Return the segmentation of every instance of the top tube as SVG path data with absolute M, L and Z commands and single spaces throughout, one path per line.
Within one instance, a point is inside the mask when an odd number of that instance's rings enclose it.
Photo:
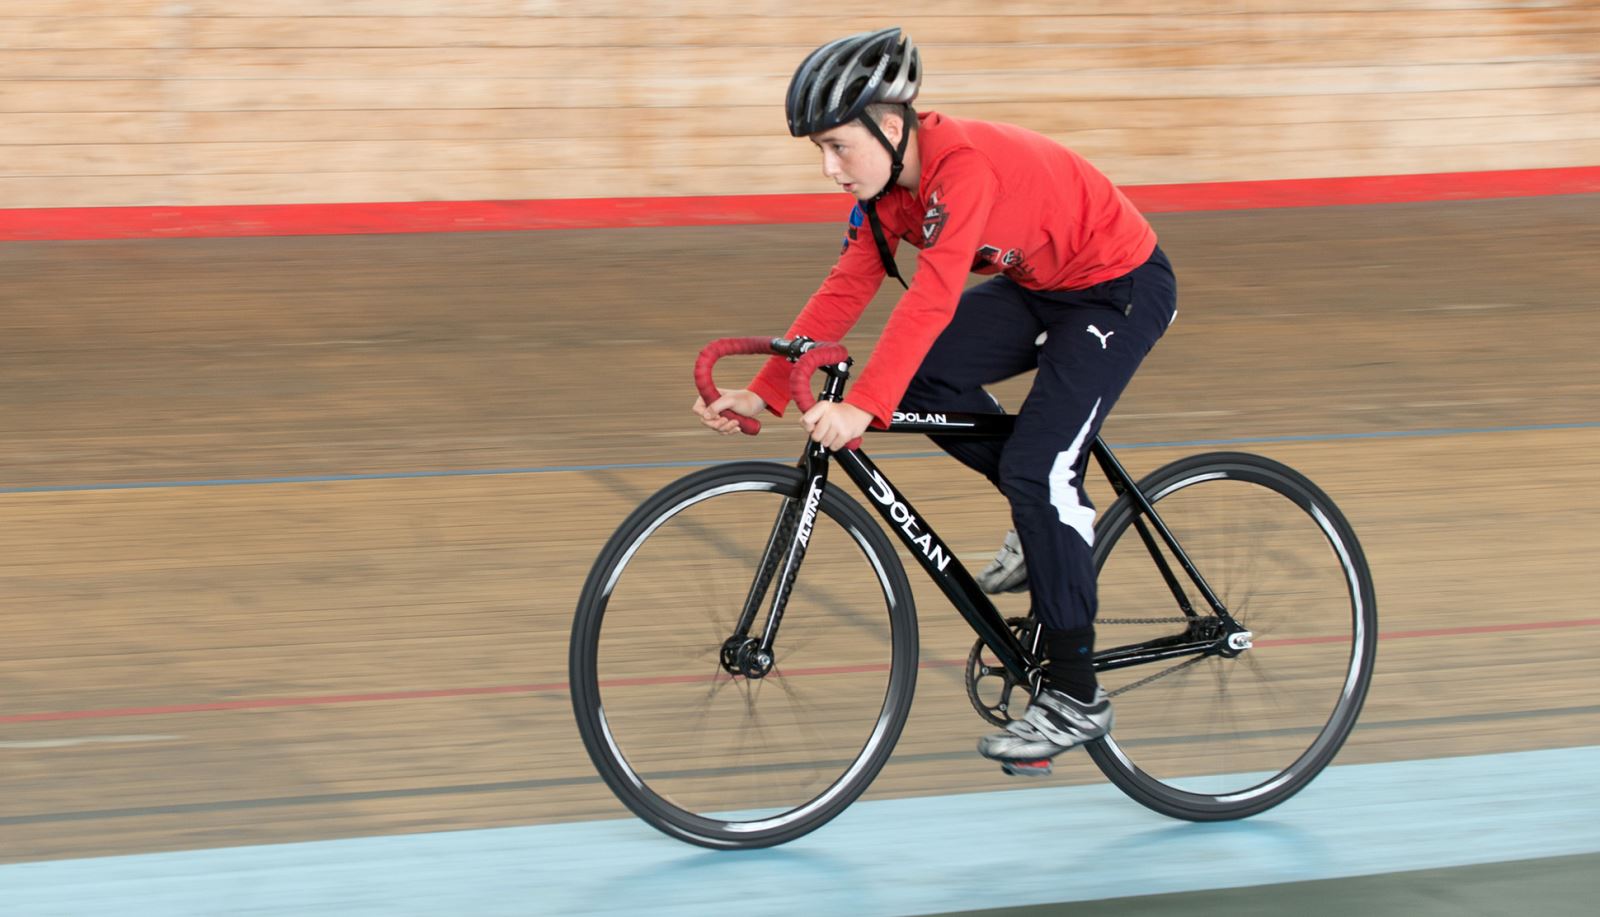
M 1015 420 L 1014 416 L 1003 412 L 985 413 L 947 412 L 916 412 L 895 410 L 892 414 L 890 426 L 885 429 L 868 428 L 870 432 L 927 434 L 982 439 L 1003 439 L 1012 433 Z M 771 343 L 772 352 L 795 360 L 815 348 L 828 345 L 801 337 L 794 339 L 774 339 Z
M 983 439 L 1005 438 L 1011 434 L 1015 421 L 1014 415 L 1006 413 L 917 412 L 894 411 L 892 415 L 890 426 L 886 429 L 868 429 L 871 433 L 909 433 Z
M 696 386 L 707 404 L 715 401 L 720 394 L 712 381 L 712 368 L 721 357 L 734 354 L 769 354 L 782 356 L 798 364 L 790 378 L 791 392 L 798 406 L 804 409 L 810 404 L 810 375 L 820 368 L 834 377 L 832 385 L 839 386 L 848 377 L 849 355 L 842 345 L 829 342 L 818 342 L 802 336 L 791 339 L 752 337 L 718 339 L 710 343 L 700 352 L 695 369 Z M 984 439 L 1003 439 L 1012 433 L 1015 417 L 1007 413 L 923 412 L 894 411 L 888 428 L 872 432 L 905 433 Z M 760 421 L 724 411 L 722 415 L 738 422 L 743 432 L 754 436 L 760 429 Z M 833 365 L 823 364 L 822 359 L 841 361 Z

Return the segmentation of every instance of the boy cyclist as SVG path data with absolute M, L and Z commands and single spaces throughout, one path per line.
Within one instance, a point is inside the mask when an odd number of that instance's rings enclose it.
M 995 412 L 1001 407 L 982 387 L 1037 368 L 1032 388 L 1017 413 L 1014 432 L 1004 443 L 933 437 L 940 447 L 993 482 L 1010 502 L 1015 529 L 978 581 L 987 592 L 1030 590 L 1033 615 L 1041 622 L 1046 658 L 1044 685 L 1020 721 L 979 741 L 979 751 L 1011 774 L 1048 775 L 1053 756 L 1107 733 L 1113 710 L 1092 669 L 1096 591 L 1091 555 L 1094 511 L 1083 488 L 1089 445 L 1141 361 L 1175 317 L 1176 280 L 1150 226 L 1121 192 L 1084 159 L 1042 136 L 1018 127 L 912 111 L 922 76 L 918 51 L 898 28 L 845 37 L 816 49 L 797 69 L 786 96 L 789 130 L 820 148 L 824 175 L 857 199 L 842 255 L 787 332 L 820 340 L 841 340 L 887 276 L 902 279 L 891 256 L 901 240 L 921 249 L 915 276 L 891 314 L 878 347 L 842 403 L 820 401 L 800 419 L 814 441 L 837 450 L 872 426 L 887 427 L 893 412 Z M 782 416 L 789 365 L 775 356 L 749 386 L 693 408 L 707 426 L 726 434 L 738 428 L 722 411 L 754 416 L 764 409 Z M 962 292 L 968 272 L 996 276 Z

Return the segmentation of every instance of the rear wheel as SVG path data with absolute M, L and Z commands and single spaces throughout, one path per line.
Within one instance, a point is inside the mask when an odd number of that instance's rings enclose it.
M 806 552 L 767 662 L 755 658 L 773 588 L 745 638 L 735 633 L 753 583 L 780 579 L 783 556 L 804 520 L 796 498 L 805 484 L 799 470 L 766 463 L 736 463 L 692 474 L 662 489 L 626 520 L 603 549 L 580 597 L 570 647 L 571 692 L 580 734 L 599 772 L 621 801 L 649 824 L 676 838 L 713 848 L 763 847 L 793 840 L 832 819 L 864 791 L 889 757 L 910 709 L 918 650 L 915 612 L 903 567 L 882 531 L 857 503 L 828 487 L 811 525 Z
M 1113 733 L 1087 749 L 1108 778 L 1140 803 L 1170 816 L 1192 820 L 1222 820 L 1249 816 L 1281 803 L 1300 790 L 1333 759 L 1357 720 L 1373 671 L 1377 632 L 1375 596 L 1365 557 L 1347 521 L 1324 492 L 1294 470 L 1261 456 L 1218 452 L 1182 459 L 1150 475 L 1138 485 L 1233 618 L 1250 633 L 1251 647 L 1229 655 L 1186 656 L 1100 672 L 1100 682 L 1115 696 Z M 1163 544 L 1170 568 L 1188 595 L 1196 616 L 1184 616 L 1135 525 L 1135 506 L 1126 495 L 1113 504 L 1096 529 L 1095 558 L 1099 572 L 1098 653 L 1153 641 L 1203 639 L 1220 633 L 1219 620 Z

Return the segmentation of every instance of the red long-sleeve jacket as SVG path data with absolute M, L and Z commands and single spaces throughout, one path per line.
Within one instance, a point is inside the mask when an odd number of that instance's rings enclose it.
M 874 415 L 874 426 L 885 427 L 925 355 L 953 316 L 968 273 L 1004 273 L 1024 287 L 1040 290 L 1078 290 L 1124 275 L 1148 259 L 1157 243 L 1153 229 L 1127 198 L 1086 160 L 1042 135 L 1011 125 L 947 117 L 931 112 L 919 114 L 920 185 L 916 194 L 898 185 L 876 205 L 892 250 L 902 238 L 921 250 L 913 281 L 891 314 L 874 355 L 847 393 L 845 401 Z M 788 330 L 788 335 L 837 342 L 853 327 L 886 275 L 869 230 L 855 215 L 838 262 Z M 775 356 L 749 386 L 780 417 L 788 402 L 787 381 L 791 365 Z

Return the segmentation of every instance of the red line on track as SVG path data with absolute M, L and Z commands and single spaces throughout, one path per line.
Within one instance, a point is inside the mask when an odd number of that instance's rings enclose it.
M 834 193 L 680 197 L 109 207 L 0 209 L 0 241 L 34 241 L 558 230 L 611 228 L 844 222 L 850 205 L 847 197 Z M 1332 206 L 1600 193 L 1600 166 L 1424 174 L 1127 186 L 1125 192 L 1146 213 Z
M 265 698 L 177 705 L 44 712 L 0 716 L 0 725 L 39 722 L 166 715 L 205 712 L 296 707 L 464 697 L 485 695 L 565 692 L 569 688 L 566 682 L 551 683 L 281 698 Z M 1434 637 L 1462 636 L 1600 626 L 1600 618 L 1562 620 L 1380 633 L 1380 641 Z M 607 680 L 606 686 L 641 686 L 702 683 L 708 680 L 705 676 L 681 675 Z M 782 672 L 785 678 L 837 674 L 851 674 L 883 670 L 882 665 L 860 665 L 809 668 Z M 1345 641 L 1348 637 L 1312 637 L 1260 642 L 1256 646 L 1285 646 Z M 942 668 L 966 665 L 964 660 L 929 660 L 921 663 L 919 668 Z
M 164 706 L 116 708 L 53 712 L 0 716 L 0 724 L 87 719 L 130 717 L 204 712 L 406 700 L 521 693 L 566 689 L 565 682 L 547 685 L 520 685 L 315 696 L 288 698 L 264 698 Z
M 1516 623 L 1421 630 L 1384 632 L 1380 633 L 1380 641 L 1433 637 L 1463 636 L 1596 626 L 1600 624 L 1600 618 Z M 1350 638 L 1341 636 L 1293 638 L 1281 640 L 1264 640 L 1256 642 L 1254 646 L 1286 646 L 1344 642 Z

